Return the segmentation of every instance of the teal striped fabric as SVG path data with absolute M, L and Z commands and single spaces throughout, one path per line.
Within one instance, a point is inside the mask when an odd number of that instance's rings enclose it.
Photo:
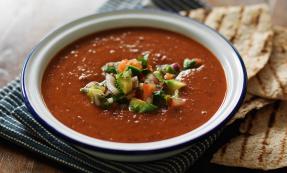
M 64 140 L 52 133 L 40 124 L 29 112 L 23 102 L 22 97 L 19 79 L 16 79 L 0 90 L 0 138 L 43 156 L 60 164 L 79 172 L 85 172 L 89 173 L 94 172 L 121 172 L 144 173 L 179 173 L 186 172 L 189 168 L 214 142 L 219 135 L 221 131 L 218 131 L 212 134 L 203 140 L 194 144 L 186 151 L 173 157 L 158 161 L 142 163 L 128 163 L 116 162 L 95 158 L 80 151 Z M 130 8 L 141 7 L 141 0 L 122 0 L 124 1 L 113 0 L 114 5 L 110 4 L 105 5 L 98 11 L 105 11 L 113 9 L 119 9 L 114 6 L 122 8 L 126 7 Z M 129 4 L 128 6 L 122 5 L 117 5 L 116 1 L 120 4 L 124 2 Z

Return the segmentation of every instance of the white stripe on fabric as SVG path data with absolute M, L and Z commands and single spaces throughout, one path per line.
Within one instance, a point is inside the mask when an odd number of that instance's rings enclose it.
M 14 118 L 13 120 L 12 118 L 8 116 L 4 118 L 2 116 L 1 119 L 4 119 L 2 120 L 20 129 L 24 131 L 26 131 L 28 130 L 24 128 L 15 124 L 16 123 Z M 10 119 L 10 121 L 6 119 L 6 118 Z M 1 109 L 0 112 L 1 113 L 2 113 Z M 17 123 L 19 123 L 18 121 Z M 12 123 L 13 122 L 15 123 Z

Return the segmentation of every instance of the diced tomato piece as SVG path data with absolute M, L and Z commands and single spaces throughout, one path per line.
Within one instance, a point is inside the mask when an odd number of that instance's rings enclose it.
M 156 89 L 156 85 L 154 84 L 148 84 L 144 83 L 143 86 L 143 96 L 144 100 L 152 96 L 153 93 Z
M 195 63 L 196 61 L 197 66 L 199 66 L 203 64 L 203 63 L 202 59 L 196 58 L 194 58 Z
M 128 65 L 134 66 L 135 67 L 139 69 L 142 69 L 142 65 L 139 61 L 135 59 L 131 59 L 130 61 L 129 59 Z
M 130 60 L 125 59 L 121 61 L 120 62 L 118 66 L 118 70 L 119 72 L 123 72 L 127 67 L 128 65 L 128 61 Z
M 172 98 L 170 101 L 170 106 L 173 107 L 177 107 L 183 105 L 186 101 L 186 99 L 178 98 Z
M 142 69 L 142 65 L 141 64 L 138 60 L 134 59 L 128 60 L 129 59 L 125 59 L 121 61 L 120 62 L 118 66 L 118 71 L 121 72 L 125 71 L 128 66 L 133 66 L 139 69 Z
M 148 65 L 147 69 L 151 71 L 153 71 L 153 69 L 151 65 Z
M 174 75 L 170 73 L 166 73 L 164 76 L 164 79 L 169 80 L 174 78 Z

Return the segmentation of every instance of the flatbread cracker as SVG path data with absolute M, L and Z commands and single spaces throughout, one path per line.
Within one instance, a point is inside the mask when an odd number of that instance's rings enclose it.
M 204 22 L 204 21 L 206 14 L 208 11 L 207 9 L 203 9 L 199 8 L 199 9 L 192 10 L 192 12 L 190 13 L 187 11 L 181 11 L 180 14 L 184 16 L 187 16 L 196 20 L 200 22 Z
M 238 111 L 235 115 L 227 124 L 228 125 L 232 124 L 235 120 L 240 119 L 241 119 L 245 118 L 246 114 L 247 114 L 251 111 L 255 109 L 259 109 L 273 102 L 273 100 L 267 99 L 262 98 L 254 95 L 248 94 L 247 94 L 243 103 Z
M 287 100 L 287 29 L 277 26 L 274 27 L 273 47 L 271 56 L 266 66 L 254 77 L 249 81 L 248 88 L 249 92 L 259 96 L 268 98 L 275 99 Z
M 182 15 L 190 17 L 199 21 L 207 25 L 216 30 L 226 37 L 237 49 L 241 55 L 245 64 L 247 70 L 248 78 L 255 76 L 265 65 L 270 57 L 272 46 L 272 40 L 273 34 L 271 21 L 271 17 L 269 13 L 269 7 L 265 4 L 261 4 L 242 7 L 244 6 L 222 7 L 215 7 L 210 10 L 206 10 L 202 9 L 192 10 L 188 12 L 181 12 Z
M 244 122 L 241 124 L 240 131 L 242 134 L 234 138 L 220 149 L 214 154 L 211 162 L 218 164 L 229 166 L 243 167 L 248 168 L 268 170 L 275 169 L 287 166 L 287 101 L 277 101 L 272 104 L 265 107 L 248 115 Z

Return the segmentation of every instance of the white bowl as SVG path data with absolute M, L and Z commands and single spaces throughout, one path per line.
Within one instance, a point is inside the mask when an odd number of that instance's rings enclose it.
M 44 38 L 33 50 L 29 55 L 23 67 L 21 82 L 24 99 L 27 106 L 33 115 L 37 119 L 50 130 L 58 134 L 79 148 L 98 157 L 121 161 L 149 161 L 164 158 L 186 150 L 194 141 L 205 137 L 216 129 L 224 124 L 238 109 L 245 95 L 246 89 L 246 71 L 241 58 L 237 52 L 228 41 L 215 31 L 206 26 L 188 18 L 165 12 L 150 10 L 125 10 L 93 15 L 82 18 L 69 23 L 57 29 Z M 141 26 L 159 28 L 176 32 L 189 37 L 200 43 L 211 51 L 219 60 L 224 70 L 227 81 L 227 89 L 226 96 L 221 106 L 215 114 L 205 123 L 199 127 L 185 134 L 168 139 L 154 142 L 140 143 L 121 143 L 102 140 L 87 136 L 71 129 L 60 122 L 50 113 L 44 102 L 41 91 L 41 85 L 43 74 L 48 64 L 55 54 L 70 43 L 89 34 L 113 28 L 128 27 L 134 26 Z

